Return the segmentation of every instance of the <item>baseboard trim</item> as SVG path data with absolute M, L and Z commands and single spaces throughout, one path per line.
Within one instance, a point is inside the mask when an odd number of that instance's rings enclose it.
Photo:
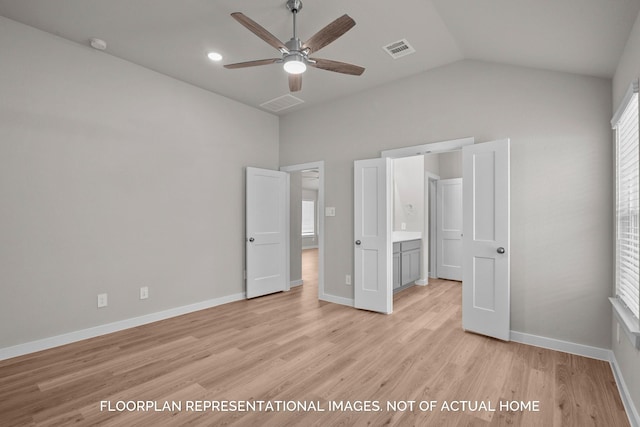
M 634 427 L 640 427 L 640 415 L 632 399 L 621 372 L 614 352 L 610 350 L 610 360 L 609 360 L 615 381 L 617 386 L 626 412 L 631 426 Z
M 424 279 L 420 279 L 415 281 L 415 284 L 421 286 L 425 286 L 429 284 L 428 278 Z
M 318 295 L 320 300 L 351 307 L 355 306 L 354 305 L 354 300 L 351 298 L 346 298 L 328 294 L 324 294 Z
M 174 308 L 137 317 L 97 326 L 38 340 L 5 348 L 0 348 L 0 360 L 4 360 L 40 351 L 107 334 L 178 316 L 205 309 L 241 300 L 246 298 L 246 293 L 241 293 L 208 300 L 184 306 Z
M 512 341 L 528 345 L 559 351 L 609 362 L 617 386 L 626 412 L 632 427 L 640 427 L 640 416 L 637 409 L 634 404 L 619 367 L 613 351 L 612 350 L 595 347 L 544 337 L 533 335 L 515 331 L 510 332 Z
M 584 345 L 540 336 L 533 335 L 512 330 L 510 333 L 511 340 L 515 342 L 568 353 L 587 357 L 599 360 L 610 361 L 610 350 L 601 348 Z
M 290 281 L 290 287 L 292 288 L 294 287 L 303 285 L 303 280 L 301 279 L 297 279 L 299 280 L 294 280 Z

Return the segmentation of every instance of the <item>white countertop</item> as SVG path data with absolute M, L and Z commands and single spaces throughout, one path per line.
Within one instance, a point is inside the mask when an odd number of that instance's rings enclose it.
M 392 240 L 395 244 L 395 242 L 400 242 L 421 239 L 422 237 L 422 233 L 420 232 L 402 231 L 394 231 L 392 234 Z

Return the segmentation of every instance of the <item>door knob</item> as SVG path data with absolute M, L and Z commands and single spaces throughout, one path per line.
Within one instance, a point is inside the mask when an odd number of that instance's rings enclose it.
M 360 240 L 356 240 L 355 243 L 357 245 L 361 245 L 361 241 Z
M 255 239 L 252 237 L 250 237 L 249 240 L 249 242 L 254 242 Z
M 505 252 L 505 249 L 502 247 L 500 247 L 497 249 L 497 253 L 502 254 L 506 253 Z

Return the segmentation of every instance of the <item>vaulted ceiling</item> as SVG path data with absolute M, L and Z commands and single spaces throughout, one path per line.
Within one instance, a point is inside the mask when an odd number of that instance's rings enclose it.
M 612 77 L 628 36 L 640 9 L 640 0 L 405 0 L 400 2 L 375 0 L 303 0 L 303 8 L 297 17 L 298 35 L 304 41 L 331 21 L 347 12 L 356 22 L 356 26 L 314 56 L 356 64 L 366 68 L 364 75 L 357 77 L 311 68 L 304 72 L 302 90 L 293 94 L 305 103 L 282 111 L 281 114 L 340 97 L 463 59 L 476 59 L 608 78 Z M 253 19 L 281 40 L 286 42 L 292 35 L 292 17 L 282 0 L 0 0 L 0 15 L 90 47 L 89 39 L 95 37 L 105 40 L 108 46 L 104 52 L 255 107 L 289 92 L 286 75 L 280 64 L 233 70 L 223 68 L 223 64 L 278 57 L 278 52 L 230 17 L 230 13 L 238 11 Z M 417 52 L 394 60 L 382 47 L 405 38 Z M 221 62 L 212 62 L 206 56 L 212 50 L 224 55 Z

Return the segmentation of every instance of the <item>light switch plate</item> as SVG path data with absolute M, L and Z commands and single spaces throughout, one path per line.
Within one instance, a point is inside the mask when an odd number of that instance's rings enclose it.
M 335 207 L 326 207 L 325 210 L 325 216 L 330 217 L 335 217 Z

